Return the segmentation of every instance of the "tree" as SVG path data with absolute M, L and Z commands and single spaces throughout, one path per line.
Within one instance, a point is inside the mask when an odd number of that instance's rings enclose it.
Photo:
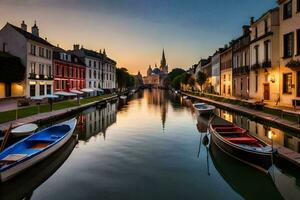
M 174 89 L 179 90 L 181 86 L 182 76 L 180 75 L 178 76 L 177 76 L 172 80 L 171 85 Z
M 130 75 L 127 69 L 125 68 L 117 68 L 116 71 L 116 76 L 118 87 L 120 90 L 121 92 L 124 89 L 131 87 L 133 87 L 135 84 L 135 80 L 134 76 Z
M 186 73 L 185 70 L 178 68 L 173 69 L 168 75 L 168 79 L 170 80 L 171 83 L 173 80 L 173 79 L 182 74 Z
M 196 79 L 197 79 L 197 83 L 200 85 L 201 89 L 202 92 L 202 87 L 204 83 L 205 83 L 207 79 L 207 75 L 204 73 L 200 71 L 201 72 L 198 72 Z

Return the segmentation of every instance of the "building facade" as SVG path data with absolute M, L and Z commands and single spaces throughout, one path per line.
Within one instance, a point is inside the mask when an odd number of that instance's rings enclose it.
M 233 41 L 232 49 L 233 59 L 233 69 L 232 73 L 233 79 L 233 96 L 240 98 L 248 99 L 249 97 L 249 93 L 250 81 L 249 77 L 250 67 L 250 33 L 249 26 L 243 26 L 243 35 L 237 39 Z
M 60 48 L 55 48 L 53 55 L 54 78 L 54 92 L 61 91 L 70 92 L 70 90 L 80 90 L 84 88 L 85 88 L 85 76 L 86 70 L 85 63 L 80 60 L 76 55 L 69 53 L 64 50 Z
M 197 78 L 197 74 L 200 72 L 206 74 L 206 81 L 202 86 L 200 89 L 201 90 L 204 92 L 212 93 L 213 92 L 212 89 L 212 59 L 213 58 L 209 57 L 206 59 L 202 59 L 200 60 L 196 69 L 195 75 Z
M 37 96 L 43 96 L 49 94 L 53 94 L 53 75 L 52 58 L 53 46 L 47 40 L 40 37 L 39 34 L 39 30 L 36 24 L 32 27 L 32 32 L 27 32 L 27 26 L 23 20 L 20 28 L 8 23 L 0 30 L 0 43 L 5 51 L 11 54 L 20 58 L 22 63 L 26 68 L 26 73 L 24 82 L 18 84 L 19 90 L 18 96 L 32 97 Z
M 260 18 L 254 21 L 252 17 L 251 24 L 251 30 L 250 59 L 251 68 L 250 75 L 250 89 L 249 94 L 252 99 L 275 102 L 279 101 L 279 9 L 275 8 L 263 14 Z
M 147 76 L 143 77 L 143 82 L 145 85 L 149 85 L 155 87 L 164 87 L 164 82 L 168 74 L 168 67 L 165 56 L 164 50 L 163 49 L 162 56 L 159 69 L 155 63 L 155 68 L 154 66 L 153 70 L 150 64 L 147 71 Z
M 86 81 L 85 86 L 96 91 L 99 91 L 100 89 L 107 90 L 115 89 L 116 87 L 116 62 L 108 57 L 107 56 L 105 50 L 104 50 L 102 54 L 101 50 L 98 52 L 91 50 L 86 49 L 82 47 L 80 49 L 78 44 L 75 44 L 73 50 L 69 52 L 74 54 L 80 58 L 85 63 L 86 67 L 86 74 L 85 79 Z
M 293 100 L 300 99 L 300 0 L 278 0 L 279 8 L 280 30 L 279 41 L 279 45 L 280 55 L 279 53 L 280 61 L 280 105 L 293 106 Z
M 220 94 L 220 50 L 216 52 L 212 57 L 212 81 L 211 79 L 213 93 L 218 94 Z
M 225 46 L 223 50 L 220 53 L 220 87 L 221 85 L 220 91 L 222 96 L 231 96 L 232 94 L 232 47 L 230 46 Z

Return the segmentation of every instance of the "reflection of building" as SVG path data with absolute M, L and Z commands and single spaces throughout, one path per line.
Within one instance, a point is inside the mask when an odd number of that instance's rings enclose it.
M 100 133 L 103 133 L 105 138 L 105 133 L 107 128 L 111 125 L 116 122 L 116 110 L 117 112 L 116 104 L 112 104 L 108 103 L 106 107 L 101 109 L 96 109 L 90 112 L 81 115 L 78 123 L 80 128 L 79 129 L 80 133 L 79 134 L 79 139 L 82 140 L 87 140 L 91 137 Z
M 54 47 L 46 40 L 39 36 L 39 29 L 35 23 L 32 29 L 31 33 L 27 31 L 27 26 L 23 21 L 20 28 L 8 23 L 1 29 L 0 34 L 0 43 L 4 51 L 9 53 L 20 58 L 22 63 L 26 68 L 26 72 L 25 79 L 24 83 L 19 84 L 19 91 L 13 96 L 24 96 L 28 97 L 33 96 L 41 96 L 53 93 L 53 80 L 52 57 L 52 52 Z
M 164 86 L 164 81 L 167 76 L 168 72 L 168 65 L 167 65 L 165 56 L 164 49 L 162 55 L 161 63 L 159 68 L 155 65 L 154 69 L 151 68 L 151 64 L 149 67 L 147 71 L 147 76 L 142 78 L 145 85 L 150 85 L 158 87 L 159 86 Z
M 168 105 L 169 101 L 166 99 L 167 91 L 163 90 L 154 89 L 154 90 L 149 91 L 146 93 L 145 93 L 147 96 L 148 104 L 152 105 L 156 105 L 155 109 L 159 109 L 159 110 L 161 117 L 163 129 L 165 128 L 165 124 L 167 116 L 168 109 Z

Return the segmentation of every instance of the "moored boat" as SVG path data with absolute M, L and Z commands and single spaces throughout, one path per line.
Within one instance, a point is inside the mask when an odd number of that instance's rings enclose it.
M 208 115 L 212 113 L 214 112 L 212 111 L 214 111 L 216 107 L 215 106 L 204 103 L 196 103 L 192 105 L 194 106 L 194 108 L 198 111 L 199 115 Z
M 127 96 L 123 95 L 122 96 L 121 94 L 120 99 L 125 100 L 127 99 Z
M 33 133 L 38 129 L 38 126 L 36 124 L 30 123 L 28 124 L 24 124 L 15 128 L 11 130 L 11 132 L 15 137 L 19 137 L 31 135 Z
M 2 182 L 3 182 L 13 177 L 21 172 L 26 169 L 42 160 L 57 150 L 67 142 L 70 138 L 75 128 L 77 121 L 74 117 L 73 119 L 52 126 L 42 130 L 34 134 L 29 136 L 5 149 L 0 155 L 0 177 Z
M 268 173 L 268 169 L 272 166 L 273 153 L 275 152 L 272 147 L 263 141 L 249 134 L 248 131 L 235 125 L 230 123 L 220 124 L 216 125 L 210 124 L 210 129 L 212 141 L 222 150 L 229 155 L 247 164 Z

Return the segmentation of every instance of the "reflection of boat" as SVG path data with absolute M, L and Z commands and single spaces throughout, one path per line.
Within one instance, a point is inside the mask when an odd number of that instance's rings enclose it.
M 25 124 L 17 127 L 11 130 L 11 132 L 14 136 L 19 137 L 30 135 L 36 131 L 38 127 L 36 124 L 30 123 L 29 124 Z
M 237 159 L 259 169 L 266 172 L 271 167 L 272 163 L 273 150 L 271 146 L 267 144 L 263 141 L 249 134 L 248 131 L 233 124 L 228 122 L 222 124 L 210 124 L 210 131 L 212 135 L 212 141 L 222 150 Z
M 202 116 L 198 116 L 197 119 L 197 128 L 200 133 L 207 132 L 208 126 L 208 118 L 206 118 Z
M 199 115 L 207 115 L 213 113 L 214 109 L 215 111 L 215 106 L 204 103 L 196 103 L 193 105 L 196 110 L 198 111 Z
M 209 148 L 212 160 L 215 167 L 220 174 L 229 185 L 238 193 L 245 199 L 284 199 L 281 195 L 273 181 L 270 175 L 268 174 L 261 173 L 253 168 L 238 161 L 229 156 L 219 149 L 214 143 L 210 143 L 210 148 Z
M 69 156 L 73 150 L 77 142 L 77 137 L 71 137 L 71 139 L 66 143 L 57 151 L 52 154 L 46 159 L 42 161 L 28 169 L 18 176 L 4 183 L 0 183 L 0 199 L 7 200 L 24 199 L 32 194 L 34 190 L 38 187 L 56 172 L 61 166 Z
M 50 127 L 36 133 L 18 142 L 4 150 L 0 155 L 0 171 L 1 181 L 5 181 L 11 178 L 26 169 L 40 161 L 45 158 L 58 149 L 69 140 L 75 128 L 77 121 L 75 118 Z

